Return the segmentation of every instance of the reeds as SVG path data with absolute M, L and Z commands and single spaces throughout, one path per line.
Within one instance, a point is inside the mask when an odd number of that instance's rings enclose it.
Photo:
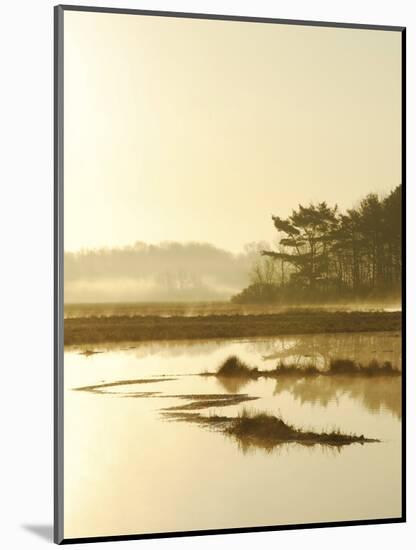
M 326 432 L 305 431 L 295 427 L 286 422 L 282 418 L 264 413 L 249 412 L 244 409 L 237 417 L 232 417 L 213 415 L 206 416 L 199 413 L 188 413 L 183 411 L 177 412 L 165 413 L 166 417 L 172 420 L 194 423 L 213 428 L 237 440 L 244 450 L 250 447 L 260 448 L 268 451 L 280 445 L 290 443 L 297 443 L 303 445 L 321 445 L 329 447 L 340 447 L 356 443 L 361 444 L 380 441 L 376 439 L 367 438 L 363 435 L 345 434 L 337 430 Z
M 332 359 L 327 369 L 320 369 L 312 364 L 303 365 L 278 363 L 275 369 L 271 370 L 259 370 L 258 368 L 249 366 L 234 355 L 228 357 L 219 367 L 215 373 L 201 373 L 206 376 L 213 375 L 219 378 L 227 378 L 255 380 L 261 377 L 265 378 L 290 377 L 337 376 L 363 376 L 367 377 L 386 376 L 401 376 L 401 371 L 393 366 L 390 361 L 378 361 L 374 359 L 367 364 L 363 364 L 350 359 L 344 359 L 340 358 Z

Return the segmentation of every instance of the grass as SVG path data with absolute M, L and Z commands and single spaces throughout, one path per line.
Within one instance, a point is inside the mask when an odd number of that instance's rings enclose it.
M 238 357 L 234 355 L 228 357 L 222 364 L 217 371 L 216 375 L 219 377 L 226 377 L 249 378 L 255 378 L 259 376 L 259 370 L 256 368 L 252 368 L 247 365 L 238 358 Z
M 183 412 L 168 414 L 170 419 L 195 423 L 205 426 L 215 427 L 220 431 L 236 439 L 244 448 L 255 447 L 270 450 L 279 445 L 292 442 L 304 445 L 319 445 L 339 447 L 356 443 L 361 444 L 380 441 L 368 438 L 363 435 L 345 434 L 337 430 L 326 432 L 305 431 L 289 424 L 281 418 L 265 413 L 250 413 L 244 410 L 237 417 L 217 416 L 218 415 L 204 416 L 198 413 L 189 413 Z
M 179 340 L 261 337 L 300 334 L 380 331 L 397 331 L 401 329 L 402 312 L 331 312 L 320 310 L 296 310 L 273 314 L 175 316 L 169 317 L 153 316 L 123 316 L 67 318 L 64 322 L 64 345 L 95 344 L 109 342 Z
M 393 367 L 392 363 L 388 361 L 380 362 L 376 360 L 372 360 L 366 365 L 354 361 L 349 359 L 335 359 L 331 360 L 329 368 L 324 371 L 311 364 L 302 366 L 296 365 L 287 365 L 280 363 L 272 370 L 259 370 L 258 368 L 249 366 L 239 359 L 236 355 L 228 357 L 220 366 L 215 373 L 206 372 L 200 374 L 206 376 L 215 376 L 221 379 L 231 379 L 256 380 L 261 377 L 265 378 L 292 377 L 333 376 L 400 376 L 402 372 L 398 369 Z
M 238 358 L 238 357 L 234 355 L 228 357 L 220 366 L 216 372 L 217 373 L 202 373 L 206 375 L 214 375 L 220 378 L 231 378 L 254 379 L 261 377 L 268 377 L 273 378 L 279 375 L 290 375 L 303 376 L 320 374 L 320 371 L 314 366 L 301 367 L 292 365 L 286 366 L 281 363 L 273 370 L 260 370 L 256 367 L 250 367 Z
M 348 359 L 335 359 L 330 362 L 330 366 L 328 372 L 329 375 L 349 375 L 372 376 L 398 376 L 402 374 L 398 369 L 393 367 L 392 363 L 389 361 L 380 362 L 374 359 L 366 365 L 361 364 Z
M 263 376 L 267 376 L 270 372 L 270 377 L 281 376 L 300 376 L 304 377 L 321 375 L 324 376 L 380 376 L 401 376 L 401 371 L 393 366 L 390 361 L 378 361 L 374 359 L 367 364 L 363 364 L 350 359 L 335 358 L 331 360 L 329 368 L 325 370 L 319 369 L 313 365 L 300 366 L 294 365 L 285 365 L 281 363 L 272 371 L 261 371 Z
M 283 363 L 279 363 L 274 370 L 268 371 L 264 371 L 264 376 L 268 376 L 272 378 L 283 376 L 305 377 L 316 376 L 325 373 L 321 370 L 315 366 L 311 364 L 306 365 L 302 366 L 296 365 L 287 365 Z
M 323 432 L 303 431 L 285 422 L 282 418 L 262 413 L 249 413 L 244 410 L 226 430 L 226 432 L 242 440 L 249 440 L 260 443 L 276 443 L 289 442 L 293 441 L 306 444 L 344 445 L 358 442 L 362 443 L 367 442 L 373 442 L 377 440 L 365 438 L 363 435 L 358 436 L 354 435 L 344 434 L 339 431 Z

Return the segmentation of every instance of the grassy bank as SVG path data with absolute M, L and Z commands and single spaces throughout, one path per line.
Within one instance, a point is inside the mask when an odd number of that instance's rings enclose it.
M 361 444 L 375 442 L 379 442 L 379 440 L 365 437 L 364 435 L 346 434 L 336 430 L 325 432 L 304 431 L 287 423 L 281 418 L 264 413 L 251 413 L 244 410 L 237 417 L 217 416 L 218 415 L 205 416 L 198 413 L 179 412 L 175 413 L 166 413 L 167 417 L 173 420 L 194 423 L 204 426 L 215 428 L 219 431 L 234 438 L 246 450 L 251 447 L 263 449 L 269 451 L 278 446 L 287 443 L 296 443 L 307 446 L 318 445 L 333 447 L 340 447 L 356 443 Z
M 260 337 L 299 334 L 357 332 L 382 331 L 396 331 L 401 329 L 401 312 L 354 312 L 297 311 L 266 315 L 216 315 L 189 317 L 179 316 L 173 317 L 139 316 L 89 317 L 65 319 L 64 339 L 65 345 L 131 341 L 205 339 L 214 339 L 244 337 Z
M 202 376 L 214 376 L 221 379 L 225 378 L 255 380 L 259 378 L 298 377 L 333 376 L 358 376 L 362 377 L 397 376 L 401 376 L 401 371 L 396 368 L 388 361 L 380 362 L 374 359 L 366 364 L 361 364 L 349 359 L 331 359 L 328 369 L 318 369 L 314 364 L 303 366 L 291 364 L 287 365 L 280 363 L 272 370 L 261 370 L 256 367 L 250 367 L 242 361 L 236 356 L 230 356 L 221 364 L 216 372 L 204 372 L 199 374 Z

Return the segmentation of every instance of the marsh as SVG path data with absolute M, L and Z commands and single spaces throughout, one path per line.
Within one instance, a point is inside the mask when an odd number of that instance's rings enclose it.
M 201 372 L 216 372 L 228 357 L 235 355 L 248 365 L 255 365 L 263 371 L 273 371 L 281 361 L 300 367 L 313 363 L 319 370 L 329 366 L 334 357 L 344 356 L 357 363 L 366 364 L 375 359 L 381 363 L 388 362 L 396 369 L 401 370 L 401 340 L 399 331 L 382 332 L 294 335 L 282 337 L 109 343 L 96 344 L 93 349 L 103 353 L 81 354 L 88 346 L 66 346 L 65 351 L 65 504 L 67 527 L 74 536 L 100 535 L 105 524 L 107 534 L 146 532 L 187 530 L 191 518 L 194 529 L 225 528 L 279 524 L 376 518 L 400 516 L 401 507 L 401 376 L 330 376 L 241 379 L 199 376 Z M 236 436 L 208 420 L 221 417 L 229 429 L 237 418 L 246 414 L 280 418 L 302 432 L 355 434 L 378 442 L 341 445 L 304 445 L 296 441 L 266 445 L 252 437 Z

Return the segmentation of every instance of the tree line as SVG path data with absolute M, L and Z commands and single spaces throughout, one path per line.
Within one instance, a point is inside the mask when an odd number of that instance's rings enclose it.
M 385 199 L 374 193 L 367 195 L 358 206 L 343 213 L 339 211 L 337 206 L 329 207 L 326 202 L 305 206 L 299 205 L 287 219 L 272 215 L 272 220 L 278 235 L 278 250 L 260 250 L 251 274 L 251 284 L 231 300 L 238 303 L 295 302 L 323 302 L 363 298 L 370 299 L 396 299 L 400 297 L 402 270 L 402 186 L 398 185 Z

